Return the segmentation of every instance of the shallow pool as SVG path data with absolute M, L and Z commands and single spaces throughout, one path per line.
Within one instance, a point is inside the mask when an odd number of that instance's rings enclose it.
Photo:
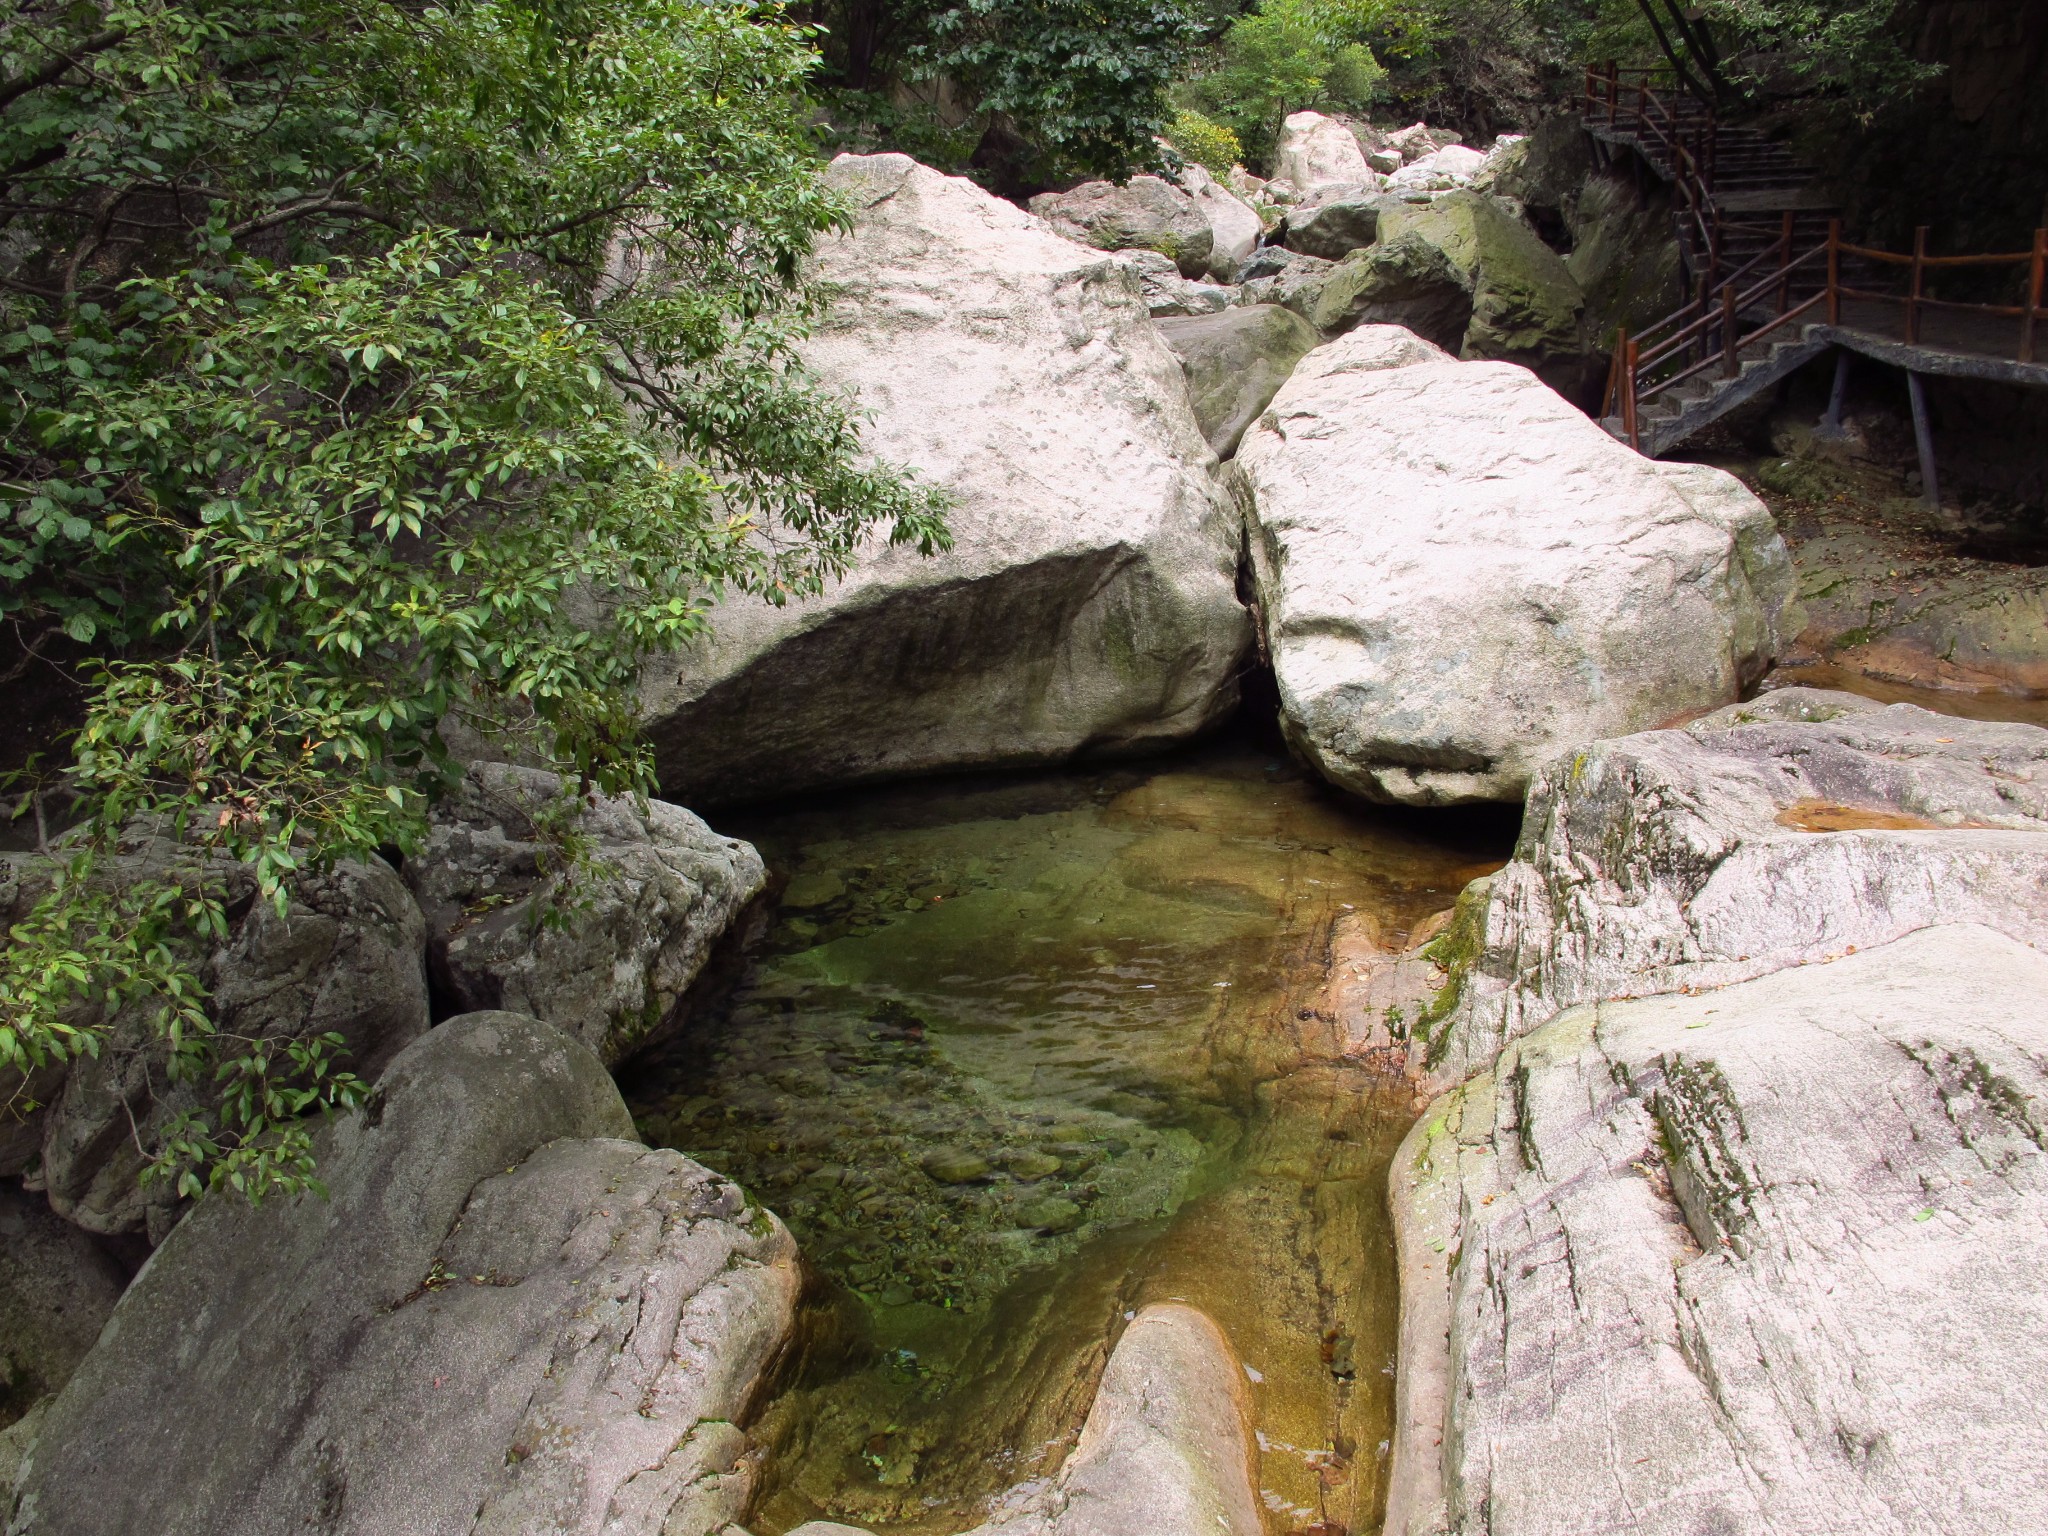
M 1181 1297 L 1217 1318 L 1248 1368 L 1270 1529 L 1374 1530 L 1383 1500 L 1397 1302 L 1383 1176 L 1414 1109 L 1404 1082 L 1332 1055 L 1324 995 L 1337 927 L 1392 944 L 1506 856 L 1514 824 L 1503 816 L 1381 813 L 1326 792 L 1275 753 L 1231 742 L 1142 767 L 901 786 L 717 822 L 760 846 L 781 886 L 771 927 L 726 995 L 699 1008 L 686 1035 L 624 1082 L 644 1132 L 731 1173 L 788 1222 L 818 1276 L 798 1357 L 760 1426 L 770 1452 L 752 1530 L 767 1536 L 819 1517 L 905 1534 L 962 1530 L 1005 1488 L 1057 1469 L 1124 1317 L 1144 1302 Z

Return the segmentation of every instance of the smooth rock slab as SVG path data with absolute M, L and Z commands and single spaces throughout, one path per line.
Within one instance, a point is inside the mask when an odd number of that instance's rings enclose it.
M 1459 983 L 1458 1002 L 1433 1043 L 1441 1075 L 1451 1080 L 1487 1063 L 1502 1044 L 1577 1002 L 1724 984 L 1878 945 L 1936 923 L 1980 923 L 2048 949 L 2048 729 L 1966 720 L 1828 691 L 1797 688 L 1769 693 L 1686 726 L 1593 743 L 1550 764 L 1532 786 L 1515 859 L 1491 879 L 1482 946 Z
M 1881 948 L 1702 994 L 1581 1005 L 1507 1048 L 1495 1068 L 1436 1101 L 1404 1144 L 1391 1179 L 1404 1283 L 1398 1426 L 1387 1536 L 1588 1536 L 1767 1532 L 1774 1536 L 1987 1536 L 2048 1530 L 2048 1441 L 2039 1430 L 2048 1363 L 2048 957 L 1980 926 L 1929 928 Z
M 481 1012 L 443 1023 L 397 1059 L 362 1112 L 336 1121 L 316 1139 L 330 1200 L 205 1201 L 161 1244 L 52 1408 L 23 1477 L 8 1536 L 93 1536 L 143 1530 L 155 1536 L 269 1536 L 306 1529 L 357 1536 L 460 1532 L 506 1536 L 707 1536 L 738 1516 L 748 1490 L 738 1418 L 791 1324 L 798 1283 L 796 1251 L 784 1228 L 723 1179 L 676 1153 L 639 1146 L 623 1103 L 595 1054 L 552 1027 L 519 1015 Z
M 1368 325 L 1306 356 L 1241 445 L 1237 459 L 1252 497 L 1251 551 L 1265 635 L 1279 685 L 1283 727 L 1293 748 L 1335 784 L 1374 800 L 1422 805 L 1520 799 L 1537 769 L 1567 747 L 1728 703 L 1773 657 L 1792 583 L 1785 547 L 1763 505 L 1730 476 L 1701 466 L 1659 464 L 1630 452 L 1519 366 L 1458 362 L 1403 329 Z
M 687 809 L 654 799 L 642 808 L 625 795 L 564 802 L 559 775 L 505 764 L 475 763 L 435 814 L 425 845 L 404 870 L 427 918 L 430 964 L 443 999 L 456 1010 L 505 1009 L 537 1016 L 579 1039 L 609 1065 L 662 1037 L 718 941 L 766 884 L 765 865 L 749 843 L 720 836 Z M 543 839 L 536 822 L 553 815 L 587 844 L 588 864 L 565 872 L 560 847 Z
M 854 232 L 822 244 L 817 269 L 832 306 L 803 353 L 822 378 L 872 415 L 868 444 L 953 493 L 954 551 L 937 559 L 872 545 L 822 598 L 781 608 L 735 600 L 712 611 L 712 639 L 646 676 L 643 714 L 665 794 L 696 806 L 947 768 L 1022 766 L 1161 746 L 1193 735 L 1230 708 L 1250 628 L 1234 594 L 1239 518 L 1196 423 L 1180 366 L 1154 328 L 1129 261 L 1063 240 L 1023 211 L 899 155 L 841 156 L 825 175 L 854 208 Z

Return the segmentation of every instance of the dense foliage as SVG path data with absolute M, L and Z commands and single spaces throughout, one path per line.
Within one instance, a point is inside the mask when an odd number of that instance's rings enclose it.
M 1000 190 L 1015 194 L 1083 176 L 1121 176 L 1156 159 L 1153 139 L 1170 115 L 1166 92 L 1201 33 L 1181 0 L 822 0 L 809 8 L 825 26 L 824 50 L 835 71 L 826 99 L 855 139 L 905 147 L 937 163 L 971 167 Z
M 323 1042 L 226 1041 L 213 1034 L 180 941 L 225 932 L 223 865 L 244 867 L 281 907 L 295 868 L 413 843 L 451 770 L 447 732 L 460 728 L 607 791 L 648 788 L 631 695 L 642 658 L 691 636 L 721 591 L 786 600 L 841 568 L 869 528 L 929 549 L 944 539 L 935 501 L 861 455 L 856 423 L 796 365 L 805 252 L 841 215 L 815 179 L 802 99 L 811 39 L 770 0 L 104 0 L 17 7 L 0 27 L 0 251 L 0 605 L 28 667 L 67 661 L 85 682 L 85 714 L 58 782 L 84 813 L 53 889 L 15 929 L 0 971 L 0 1073 L 98 1050 L 118 1015 L 143 1010 L 175 1045 L 174 1073 L 215 1072 L 230 1089 L 220 1114 L 179 1125 L 158 1166 L 197 1189 L 200 1173 L 258 1190 L 307 1176 L 301 1109 L 348 1098 Z M 177 830 L 193 859 L 164 879 L 109 881 L 108 849 L 136 824 Z
M 1376 97 L 1385 74 L 1367 40 L 1383 30 L 1394 7 L 1385 0 L 1262 0 L 1257 9 L 1236 19 L 1219 40 L 1213 66 L 1183 87 L 1188 103 L 1227 128 L 1260 160 L 1269 153 L 1287 114 L 1306 109 L 1363 112 Z

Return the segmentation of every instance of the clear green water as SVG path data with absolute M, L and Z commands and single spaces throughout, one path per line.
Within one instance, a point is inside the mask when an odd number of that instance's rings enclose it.
M 1396 1301 L 1383 1178 L 1413 1111 L 1405 1083 L 1330 1054 L 1326 990 L 1339 921 L 1392 943 L 1506 855 L 1510 822 L 1375 812 L 1324 792 L 1275 755 L 1237 743 L 1141 768 L 899 787 L 719 823 L 760 846 L 781 885 L 772 926 L 726 1000 L 700 1010 L 686 1035 L 624 1085 L 645 1133 L 731 1173 L 788 1222 L 816 1274 L 800 1355 L 760 1425 L 770 1452 L 751 1529 L 766 1536 L 819 1517 L 900 1533 L 959 1531 L 981 1519 L 992 1494 L 1057 1469 L 1126 1312 L 1174 1296 L 1203 1307 L 1223 1325 L 1254 1377 L 1262 1490 L 1276 1533 L 1323 1521 L 1372 1530 L 1382 1503 Z

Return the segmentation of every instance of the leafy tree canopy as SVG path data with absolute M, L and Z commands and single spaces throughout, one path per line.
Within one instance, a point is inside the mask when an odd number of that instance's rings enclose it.
M 309 1177 L 300 1110 L 350 1097 L 320 1041 L 290 1049 L 215 1036 L 182 955 L 226 926 L 219 866 L 242 864 L 281 907 L 294 869 L 414 842 L 453 768 L 445 732 L 455 724 L 609 792 L 651 787 L 632 702 L 642 659 L 691 637 L 722 591 L 787 600 L 840 570 L 869 529 L 930 550 L 945 540 L 937 500 L 862 455 L 856 422 L 804 374 L 791 349 L 809 310 L 801 268 L 812 242 L 844 217 L 815 180 L 802 100 L 812 37 L 772 0 L 31 0 L 0 25 L 0 605 L 27 667 L 64 663 L 84 682 L 86 705 L 61 781 L 84 813 L 52 890 L 15 929 L 0 969 L 0 1077 L 99 1048 L 116 1013 L 143 1008 L 177 1045 L 174 1072 L 218 1071 L 233 1087 L 220 1114 L 179 1125 L 158 1166 L 195 1191 L 204 1176 L 259 1191 Z M 123 827 L 173 828 L 195 858 L 176 878 L 124 885 L 98 878 Z
M 970 165 L 998 190 L 1012 195 L 1084 176 L 1120 176 L 1156 160 L 1153 138 L 1170 116 L 1167 91 L 1202 31 L 1181 0 L 823 0 L 810 8 L 825 28 L 825 50 L 835 72 L 828 100 L 858 135 L 903 147 L 938 164 Z

